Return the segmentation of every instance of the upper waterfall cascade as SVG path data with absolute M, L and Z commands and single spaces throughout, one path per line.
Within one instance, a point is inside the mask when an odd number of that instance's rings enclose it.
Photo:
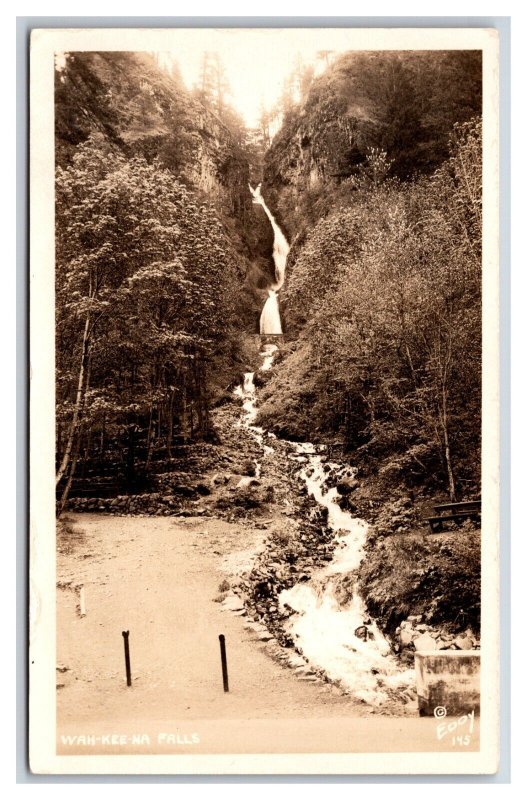
M 266 204 L 261 194 L 261 183 L 254 190 L 249 183 L 249 188 L 253 197 L 253 202 L 262 206 L 272 226 L 274 234 L 273 257 L 275 268 L 275 281 L 268 290 L 268 297 L 264 305 L 260 318 L 260 335 L 282 335 L 282 330 L 277 292 L 281 289 L 284 282 L 287 257 L 290 249 L 289 245 L 284 235 Z

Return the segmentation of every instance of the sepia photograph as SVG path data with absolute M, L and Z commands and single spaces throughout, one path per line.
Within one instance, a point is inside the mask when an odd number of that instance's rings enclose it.
M 497 34 L 492 30 L 195 29 L 33 31 L 31 83 L 31 520 L 30 755 L 34 772 L 191 772 L 493 773 L 498 767 L 498 401 Z

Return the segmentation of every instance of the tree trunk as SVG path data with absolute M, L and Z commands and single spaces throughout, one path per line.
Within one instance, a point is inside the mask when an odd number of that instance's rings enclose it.
M 200 375 L 200 366 L 197 362 L 197 354 L 193 361 L 193 374 L 194 396 L 196 400 L 197 426 L 198 438 L 203 438 L 203 432 L 204 428 L 202 399 Z
M 100 435 L 100 443 L 99 454 L 101 459 L 102 459 L 104 455 L 105 443 L 105 427 L 106 415 L 103 415 L 103 416 Z
M 146 455 L 145 468 L 148 469 L 150 464 L 152 454 L 153 440 L 153 413 L 154 403 L 152 399 L 150 406 L 149 422 L 147 436 L 147 451 Z
M 182 400 L 182 416 L 181 423 L 182 435 L 184 446 L 188 443 L 189 422 L 188 421 L 187 393 L 187 389 L 185 379 L 183 373 Z
M 62 494 L 58 509 L 57 517 L 59 519 L 66 506 L 69 496 L 73 479 L 76 469 L 80 448 L 80 444 L 82 436 L 82 422 L 77 436 L 74 450 L 72 458 L 70 462 L 70 469 L 67 481 Z
M 86 389 L 87 388 L 85 379 L 88 360 L 90 340 L 90 313 L 86 318 L 82 343 L 81 358 L 79 373 L 75 406 L 66 446 L 61 464 L 56 477 L 56 486 L 60 482 L 67 470 L 69 465 L 79 423 L 79 416 L 84 400 Z
M 447 330 L 446 337 L 446 345 L 441 374 L 441 384 L 440 382 L 441 395 L 440 422 L 441 426 L 445 460 L 447 471 L 450 500 L 455 503 L 456 497 L 454 473 L 452 465 L 448 426 L 448 381 L 450 372 L 452 353 L 451 347 L 452 343 L 451 336 Z
M 167 435 L 166 440 L 167 454 L 170 459 L 173 457 L 172 451 L 173 429 L 173 418 L 174 412 L 173 410 L 175 394 L 175 390 L 172 390 L 170 398 L 167 419 Z
M 448 428 L 448 416 L 446 390 L 443 386 L 442 397 L 441 424 L 443 436 L 444 455 L 446 464 L 449 488 L 449 493 L 451 502 L 456 502 L 456 497 L 455 482 L 452 464 Z
M 135 469 L 136 436 L 138 429 L 137 425 L 135 423 L 128 425 L 128 447 L 126 465 L 126 471 L 127 489 L 129 490 L 134 488 L 136 476 Z
M 206 362 L 201 361 L 199 372 L 199 391 L 201 410 L 201 422 L 202 430 L 201 432 L 202 438 L 208 438 L 210 431 L 210 421 L 208 397 L 208 392 L 207 369 Z

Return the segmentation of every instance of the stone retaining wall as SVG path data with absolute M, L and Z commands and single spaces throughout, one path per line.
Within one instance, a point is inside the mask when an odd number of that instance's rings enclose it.
M 419 716 L 433 716 L 440 717 L 473 712 L 479 713 L 480 703 L 480 652 L 475 650 L 445 650 L 441 651 L 416 651 L 415 656 L 416 684 L 418 699 Z

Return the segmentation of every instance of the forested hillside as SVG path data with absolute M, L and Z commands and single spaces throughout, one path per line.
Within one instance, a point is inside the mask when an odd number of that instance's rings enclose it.
M 479 493 L 481 330 L 481 188 L 480 59 L 477 53 L 386 54 L 344 55 L 313 84 L 304 105 L 292 109 L 266 156 L 264 191 L 273 198 L 278 214 L 293 241 L 282 307 L 290 342 L 281 369 L 266 387 L 261 423 L 293 439 L 330 440 L 352 453 L 365 470 L 378 474 L 387 485 L 426 486 L 455 498 Z
M 283 123 L 265 158 L 265 191 L 291 238 L 299 236 L 331 208 L 349 199 L 336 197 L 333 188 L 342 184 L 350 189 L 349 179 L 358 173 L 372 151 L 386 154 L 390 176 L 406 180 L 415 175 L 432 173 L 449 155 L 449 143 L 454 124 L 466 122 L 481 114 L 481 53 L 477 51 L 412 51 L 393 53 L 347 53 L 340 56 L 306 89 L 302 103 L 290 103 L 283 108 Z
M 345 53 L 315 79 L 304 80 L 301 102 L 284 102 L 281 127 L 264 157 L 264 192 L 292 244 L 281 301 L 287 340 L 282 367 L 267 387 L 261 419 L 267 426 L 294 439 L 326 439 L 356 453 L 365 469 L 373 470 L 389 483 L 428 484 L 454 497 L 479 491 L 481 156 L 481 60 L 478 52 L 438 53 Z M 176 68 L 169 75 L 146 53 L 77 53 L 66 56 L 56 71 L 58 448 L 60 485 L 73 473 L 76 460 L 112 460 L 112 446 L 128 454 L 128 482 L 136 480 L 134 464 L 139 453 L 146 473 L 156 451 L 171 459 L 174 442 L 214 439 L 208 410 L 247 362 L 243 332 L 254 332 L 270 274 L 271 230 L 260 207 L 252 205 L 247 183 L 259 179 L 261 152 L 221 93 L 185 91 Z
M 249 140 L 248 133 L 242 121 L 226 103 L 219 108 L 216 96 L 211 92 L 189 92 L 184 88 L 176 66 L 168 73 L 160 68 L 153 56 L 145 53 L 87 52 L 68 54 L 56 72 L 55 113 L 56 119 L 56 163 L 63 168 L 69 165 L 78 147 L 90 137 L 126 157 L 142 157 L 150 163 L 155 162 L 175 175 L 181 183 L 214 206 L 220 214 L 227 233 L 235 248 L 250 266 L 255 260 L 264 265 L 272 244 L 272 235 L 260 210 L 252 205 L 247 189 L 248 180 L 260 181 L 261 153 Z
M 56 205 L 57 427 L 58 483 L 65 501 L 79 460 L 85 477 L 109 476 L 109 486 L 133 490 L 146 486 L 153 461 L 172 459 L 174 445 L 215 439 L 209 416 L 210 407 L 241 371 L 247 359 L 243 332 L 255 332 L 262 290 L 268 281 L 266 256 L 273 242 L 264 215 L 251 204 L 247 185 L 251 176 L 243 126 L 228 108 L 217 109 L 208 98 L 193 97 L 183 89 L 177 75 L 164 73 L 150 56 L 127 53 L 69 53 L 56 71 Z

